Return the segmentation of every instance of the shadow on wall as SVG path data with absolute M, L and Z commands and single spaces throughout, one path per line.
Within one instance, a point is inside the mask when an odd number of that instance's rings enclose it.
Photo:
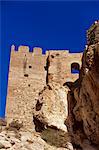
M 63 148 L 67 148 L 68 146 L 68 142 L 70 142 L 70 139 L 68 133 L 65 132 L 59 129 L 52 127 L 48 127 L 47 129 L 43 130 L 43 132 L 41 134 L 42 139 L 52 146 L 54 146 L 58 148 L 63 147 Z

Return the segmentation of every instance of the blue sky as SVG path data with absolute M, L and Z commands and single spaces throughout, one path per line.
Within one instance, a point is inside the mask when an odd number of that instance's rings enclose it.
M 3 55 L 0 55 L 1 75 L 0 81 L 1 85 L 0 106 L 0 117 L 4 117 L 4 113 L 6 100 L 7 86 L 8 71 L 10 56 L 10 47 L 13 43 L 17 47 L 20 45 L 26 45 L 30 46 L 31 51 L 33 47 L 38 46 L 43 48 L 43 52 L 47 49 L 69 49 L 71 53 L 72 52 L 80 52 L 84 50 L 84 46 L 86 43 L 86 31 L 94 21 L 99 19 L 99 1 L 69 1 L 71 2 L 65 1 L 35 1 L 37 2 L 31 1 L 2 1 L 1 4 L 1 38 L 1 54 Z

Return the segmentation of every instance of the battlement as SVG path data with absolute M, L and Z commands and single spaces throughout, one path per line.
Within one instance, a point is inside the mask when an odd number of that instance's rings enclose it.
M 16 49 L 15 45 L 12 45 L 11 48 L 11 52 L 24 53 L 33 53 L 33 55 L 42 55 L 42 48 L 38 47 L 34 47 L 32 52 L 30 52 L 30 50 L 29 46 L 24 46 L 22 45 L 17 48 L 19 49 Z
M 73 55 L 77 55 L 75 56 L 79 55 L 78 56 L 83 53 L 69 53 L 69 50 L 63 50 L 65 49 L 57 50 L 46 50 L 46 52 L 47 53 L 43 54 L 43 52 L 42 48 L 38 47 L 34 47 L 32 51 L 31 52 L 29 46 L 26 46 L 22 45 L 17 48 L 19 49 L 16 49 L 15 45 L 12 45 L 11 48 L 11 52 L 21 53 L 22 54 L 27 53 L 28 54 L 29 53 L 33 55 L 39 55 L 37 56 L 41 55 L 46 55 L 47 57 L 50 53 L 50 55 L 60 56 L 58 55 L 65 56 L 63 57 L 70 55 L 68 54 Z
M 34 55 L 42 55 L 42 48 L 36 47 L 32 49 L 34 50 L 33 51 Z
M 43 60 L 45 63 L 48 56 L 56 59 L 60 59 L 60 63 L 64 58 L 64 62 L 68 64 L 72 64 L 74 62 L 78 63 L 81 67 L 81 61 L 82 53 L 69 53 L 69 50 L 46 50 L 46 52 L 44 55 L 42 52 L 42 48 L 38 47 L 34 47 L 32 52 L 30 52 L 29 46 L 20 46 L 19 45 L 18 50 L 16 50 L 14 45 L 12 45 L 11 48 L 11 57 L 12 61 L 10 62 L 16 61 L 14 60 L 19 61 L 21 61 L 21 58 L 28 59 L 28 63 L 30 60 L 30 62 L 33 66 L 37 65 L 40 60 L 41 65 Z M 15 63 L 18 64 L 18 63 L 19 62 Z M 13 64 L 15 64 L 14 62 Z
M 54 58 L 53 60 L 57 59 L 58 61 L 60 58 L 60 62 L 65 61 L 62 63 L 65 63 L 69 65 L 70 64 L 74 63 L 74 62 L 79 64 L 81 68 L 81 61 L 82 53 L 69 53 L 69 50 L 46 50 L 46 52 L 44 55 L 42 52 L 42 48 L 38 47 L 34 47 L 32 52 L 30 52 L 29 46 L 20 46 L 19 45 L 18 50 L 16 50 L 14 45 L 12 45 L 11 48 L 11 61 L 12 63 L 14 60 L 14 64 L 13 62 L 12 67 L 15 63 L 15 62 L 15 60 L 17 65 L 19 60 L 19 62 L 22 61 L 22 57 L 25 61 L 26 58 L 31 64 L 31 65 L 35 66 L 39 63 L 38 62 L 42 64 L 43 63 L 47 61 L 48 60 L 46 60 L 48 56 Z

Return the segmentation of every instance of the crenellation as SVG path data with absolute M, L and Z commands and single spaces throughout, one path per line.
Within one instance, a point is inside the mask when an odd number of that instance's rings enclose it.
M 33 50 L 33 54 L 36 55 L 42 55 L 42 48 L 38 47 L 34 47 Z
M 24 53 L 28 53 L 29 51 L 29 46 L 19 46 L 18 48 L 18 52 Z

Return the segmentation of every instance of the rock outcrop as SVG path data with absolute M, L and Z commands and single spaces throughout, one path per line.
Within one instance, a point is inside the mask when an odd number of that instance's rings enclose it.
M 9 127 L 5 127 L 1 132 L 0 130 L 0 150 L 19 150 L 17 149 L 22 150 L 73 150 L 72 144 L 69 142 L 67 142 L 67 136 L 66 132 L 53 128 L 48 127 L 41 132 L 34 132 L 19 130 L 19 129 L 14 127 L 8 126 Z
M 69 111 L 69 115 L 67 121 L 68 129 L 72 137 L 72 142 L 77 145 L 78 145 L 84 149 L 88 150 L 95 149 L 99 149 L 99 39 L 96 40 L 98 40 L 96 43 L 93 39 L 93 43 L 89 41 L 92 40 L 90 36 L 90 39 L 88 40 L 90 44 L 87 46 L 85 51 L 84 52 L 82 60 L 82 66 L 79 79 L 71 85 L 70 90 L 69 94 L 68 92 Z M 98 26 L 99 28 L 99 22 L 97 22 L 96 26 L 96 30 Z M 98 36 L 99 34 L 99 29 L 96 35 Z M 89 149 L 88 147 L 89 145 Z
M 64 123 L 68 115 L 67 97 L 68 89 L 67 89 L 64 87 L 60 86 L 60 84 L 56 84 L 58 83 L 54 84 L 48 84 L 39 94 L 39 95 L 36 105 L 35 109 L 33 110 L 34 118 L 38 119 L 39 121 L 44 122 L 46 126 L 53 126 L 64 131 L 67 131 L 67 128 L 65 124 Z
M 65 149 L 72 150 L 73 150 L 73 146 L 72 146 L 70 137 L 67 130 L 67 126 L 65 124 L 65 120 L 67 119 L 68 113 L 67 98 L 68 88 L 66 88 L 57 83 L 55 85 L 55 83 L 53 84 L 49 84 L 45 87 L 44 88 L 39 94 L 37 101 L 36 106 L 33 110 L 33 120 L 35 125 L 35 129 L 36 131 L 41 133 L 41 138 L 45 141 L 51 145 L 53 145 L 57 149 L 60 147 L 65 150 Z

